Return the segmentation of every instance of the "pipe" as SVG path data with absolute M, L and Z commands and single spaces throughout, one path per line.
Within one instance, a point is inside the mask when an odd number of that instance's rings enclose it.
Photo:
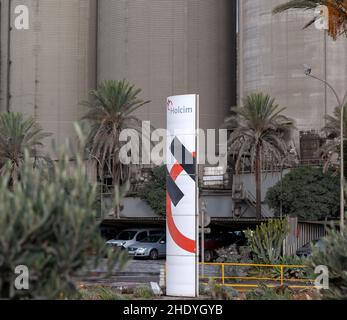
M 7 42 L 7 79 L 6 98 L 6 111 L 10 113 L 10 101 L 11 97 L 10 86 L 11 69 L 10 71 L 11 65 L 11 33 L 12 29 L 11 22 L 11 13 L 12 5 L 11 0 L 8 0 L 8 18 L 7 16 L 8 22 Z

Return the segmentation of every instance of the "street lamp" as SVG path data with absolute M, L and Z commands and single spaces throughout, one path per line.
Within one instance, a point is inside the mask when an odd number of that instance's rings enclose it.
M 336 98 L 338 105 L 340 109 L 340 119 L 341 117 L 340 124 L 340 229 L 343 233 L 344 226 L 345 210 L 344 212 L 345 200 L 345 193 L 344 186 L 345 188 L 344 167 L 344 115 L 345 101 L 347 97 L 347 91 L 342 101 L 333 86 L 325 80 L 319 78 L 319 77 L 312 75 L 312 68 L 305 64 L 304 69 L 305 75 L 312 78 L 317 80 L 323 83 L 330 88 Z

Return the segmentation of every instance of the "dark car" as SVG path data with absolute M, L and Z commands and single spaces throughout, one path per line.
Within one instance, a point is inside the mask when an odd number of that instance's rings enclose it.
M 245 236 L 242 231 L 232 231 L 228 232 L 223 231 L 219 232 L 215 232 L 211 234 L 205 236 L 204 247 L 204 262 L 210 262 L 218 257 L 217 250 L 234 244 L 238 246 L 244 246 L 247 241 Z M 201 242 L 200 240 L 199 250 L 199 254 L 201 257 Z
M 315 240 L 307 244 L 300 248 L 296 251 L 296 255 L 300 257 L 307 257 L 311 256 L 312 252 L 312 248 L 315 247 L 319 249 L 320 249 L 324 247 L 324 241 L 321 239 L 317 239 L 319 240 Z

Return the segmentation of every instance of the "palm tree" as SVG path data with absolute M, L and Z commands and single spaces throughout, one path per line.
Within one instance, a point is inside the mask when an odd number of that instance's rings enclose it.
M 129 184 L 130 174 L 130 165 L 123 164 L 120 159 L 120 150 L 125 143 L 120 141 L 120 134 L 125 129 L 132 129 L 139 133 L 140 138 L 142 125 L 141 121 L 131 113 L 151 101 L 144 101 L 138 98 L 141 90 L 136 88 L 125 80 L 119 81 L 108 80 L 100 84 L 97 89 L 91 92 L 93 101 L 86 104 L 89 110 L 83 118 L 89 121 L 91 128 L 86 140 L 87 151 L 89 156 L 97 161 L 99 176 L 103 179 L 105 170 L 112 176 L 114 191 L 115 213 L 118 218 L 120 213 L 120 200 L 122 189 Z
M 335 41 L 341 34 L 347 34 L 347 0 L 292 0 L 276 7 L 273 11 L 275 14 L 286 11 L 291 9 L 308 10 L 316 9 L 318 5 L 324 5 L 328 7 L 329 11 L 329 34 Z M 310 21 L 309 21 L 305 27 L 306 28 L 312 24 L 316 21 L 317 17 L 315 17 Z
M 261 217 L 261 172 L 263 167 L 279 165 L 289 154 L 288 146 L 287 142 L 289 141 L 292 129 L 295 127 L 292 120 L 280 114 L 286 108 L 280 108 L 270 96 L 259 93 L 249 95 L 245 98 L 243 107 L 233 107 L 231 110 L 231 116 L 226 119 L 226 127 L 232 131 L 228 141 L 228 152 L 235 158 L 236 162 L 235 166 L 236 172 L 240 172 L 241 166 L 248 160 L 251 170 L 255 172 L 256 190 L 256 215 L 259 220 Z
M 28 153 L 29 157 L 35 159 L 34 163 L 39 159 L 48 160 L 48 158 L 39 153 L 39 149 L 43 147 L 42 140 L 52 134 L 48 133 L 45 133 L 32 117 L 25 119 L 21 113 L 0 113 L 0 172 L 2 173 L 5 168 L 10 170 L 12 186 L 14 185 L 18 179 L 18 172 L 24 160 L 25 151 Z

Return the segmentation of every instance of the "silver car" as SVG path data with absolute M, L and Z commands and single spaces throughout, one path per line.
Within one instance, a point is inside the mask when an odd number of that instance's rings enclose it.
M 110 240 L 105 243 L 109 245 L 110 245 L 124 249 L 126 249 L 130 246 L 152 235 L 163 235 L 165 231 L 162 229 L 146 229 L 142 228 L 144 229 L 127 229 L 120 232 L 115 239 Z
M 161 257 L 165 257 L 166 253 L 166 235 L 152 235 L 140 241 L 135 244 L 128 247 L 128 255 L 139 258 L 148 258 L 152 260 L 156 260 Z

